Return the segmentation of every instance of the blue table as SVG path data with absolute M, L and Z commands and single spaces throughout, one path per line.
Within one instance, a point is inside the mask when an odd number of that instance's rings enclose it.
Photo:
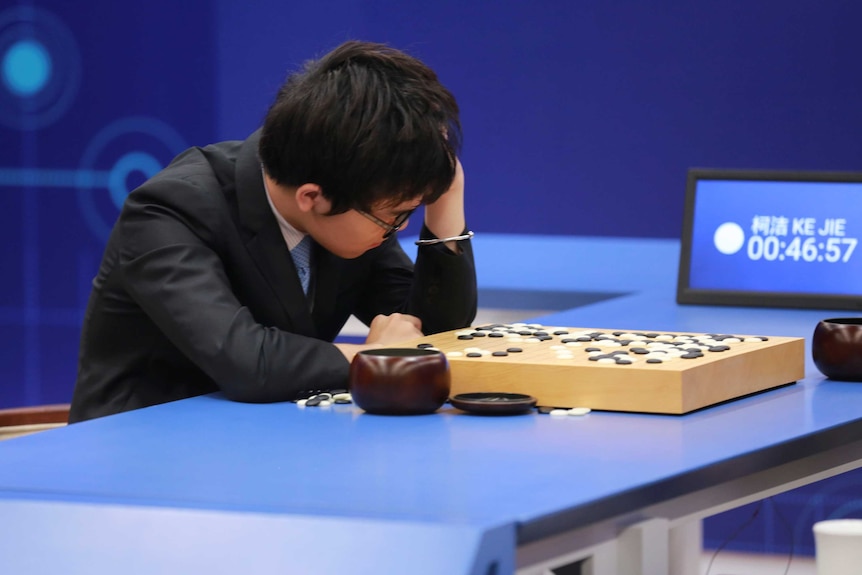
M 0 573 L 84 572 L 91 573 L 468 573 L 473 574 L 542 573 L 545 568 L 591 561 L 593 573 L 690 573 L 692 543 L 698 542 L 700 517 L 860 466 L 862 451 L 862 385 L 824 380 L 808 359 L 803 382 L 683 416 L 600 413 L 564 418 L 536 415 L 495 418 L 470 416 L 448 407 L 428 416 L 394 417 L 367 415 L 354 406 L 302 409 L 293 404 L 250 405 L 230 402 L 215 394 L 123 414 L 0 443 Z M 746 309 L 677 306 L 666 288 L 648 285 L 625 296 L 539 319 L 548 325 L 656 330 L 711 331 L 809 337 L 818 320 L 841 312 Z

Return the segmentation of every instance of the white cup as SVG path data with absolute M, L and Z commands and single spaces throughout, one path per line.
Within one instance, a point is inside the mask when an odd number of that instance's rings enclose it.
M 862 571 L 862 519 L 833 519 L 815 523 L 813 527 L 815 542 L 817 575 L 859 575 Z

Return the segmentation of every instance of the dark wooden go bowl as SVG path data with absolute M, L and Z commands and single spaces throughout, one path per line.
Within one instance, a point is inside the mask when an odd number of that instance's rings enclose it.
M 356 354 L 351 362 L 349 376 L 350 390 L 353 402 L 368 413 L 394 415 L 426 414 L 434 412 L 444 404 L 450 394 L 451 382 L 448 359 L 440 351 L 414 348 L 390 348 L 363 351 Z
M 862 381 L 862 317 L 859 318 L 844 318 L 828 319 L 820 321 L 814 331 L 812 342 L 812 354 L 815 367 L 830 379 L 850 381 Z

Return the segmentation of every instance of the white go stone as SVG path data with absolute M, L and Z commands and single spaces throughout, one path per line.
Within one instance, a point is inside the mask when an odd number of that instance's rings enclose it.
M 296 403 L 297 407 L 301 408 L 305 408 L 306 407 L 307 399 L 303 399 L 296 401 Z
M 554 409 L 549 412 L 549 416 L 550 415 L 554 417 L 564 417 L 568 415 L 568 410 L 566 409 Z
M 597 363 L 606 364 L 616 364 L 616 360 L 612 358 L 602 358 L 598 360 L 597 359 Z
M 591 409 L 587 407 L 576 407 L 570 409 L 567 411 L 568 415 L 575 416 L 582 416 L 587 414 L 591 412 Z
M 463 353 L 462 352 L 454 351 L 452 352 L 447 352 L 446 355 L 448 357 L 459 357 L 463 356 Z
M 764 341 L 762 338 L 758 337 L 747 337 L 742 341 L 749 342 L 760 342 Z M 724 340 L 727 341 L 729 340 Z
M 725 338 L 723 341 L 724 344 L 733 343 L 739 343 L 743 340 L 733 337 L 735 338 Z

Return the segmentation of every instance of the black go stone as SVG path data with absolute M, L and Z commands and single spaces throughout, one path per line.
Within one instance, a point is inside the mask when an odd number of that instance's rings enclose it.
M 485 337 L 486 335 L 486 333 L 480 331 L 476 331 L 471 334 L 474 337 Z
M 658 364 L 663 363 L 663 360 L 656 358 L 650 358 L 646 360 L 646 363 L 654 364 Z
M 592 338 L 588 336 L 579 336 L 581 337 L 577 337 L 575 341 L 580 342 L 587 342 L 592 341 Z
M 472 335 L 464 334 L 463 335 L 459 335 L 458 338 L 460 340 L 472 340 L 473 338 L 473 336 Z
M 645 348 L 639 347 L 634 347 L 629 350 L 633 353 L 640 355 L 648 354 L 649 352 L 650 351 Z
M 477 352 L 470 352 L 466 354 L 466 358 L 467 357 L 473 358 L 482 357 L 482 354 Z
M 562 335 L 566 335 L 570 332 L 563 330 L 558 330 L 553 332 L 553 335 L 557 335 L 558 336 Z
M 714 352 L 721 352 L 726 351 L 730 349 L 730 346 L 724 345 L 720 345 L 716 346 L 710 346 L 707 351 Z
M 492 332 L 488 334 L 488 337 L 495 338 L 501 338 L 505 335 L 499 332 Z
M 616 363 L 618 365 L 629 365 L 633 363 L 631 360 L 622 358 L 617 358 Z
M 537 409 L 539 414 L 548 414 L 556 408 L 549 406 L 539 406 Z
M 517 331 L 518 335 L 525 336 L 529 336 L 533 335 L 533 332 L 532 331 L 528 331 L 524 330 L 522 331 Z
M 516 347 L 511 347 L 506 349 L 506 351 L 510 353 L 519 353 L 523 351 L 522 348 Z
M 546 341 L 553 340 L 553 336 L 547 335 L 543 335 L 541 336 L 535 336 L 541 341 Z
M 324 399 L 321 395 L 316 395 L 307 400 L 306 404 L 304 405 L 311 407 L 319 405 Z
M 562 340 L 561 338 L 561 343 L 565 344 L 568 343 L 575 343 L 579 341 L 577 339 L 569 338 L 563 338 Z
M 348 404 L 352 403 L 350 399 L 344 398 L 338 398 L 334 400 L 335 405 L 336 404 Z
M 549 335 L 548 332 L 544 331 L 537 331 L 532 335 L 537 336 L 547 336 Z
M 698 358 L 703 357 L 703 354 L 699 352 L 697 353 L 691 352 L 681 355 L 680 357 L 684 359 L 694 359 Z
M 421 343 L 417 345 L 417 348 L 422 349 L 433 347 L 433 344 L 429 343 Z
M 585 352 L 589 352 L 602 351 L 601 348 L 595 347 L 588 347 L 584 349 Z
M 499 357 L 503 357 L 508 356 L 508 353 L 505 351 L 494 351 L 492 354 L 492 356 Z

